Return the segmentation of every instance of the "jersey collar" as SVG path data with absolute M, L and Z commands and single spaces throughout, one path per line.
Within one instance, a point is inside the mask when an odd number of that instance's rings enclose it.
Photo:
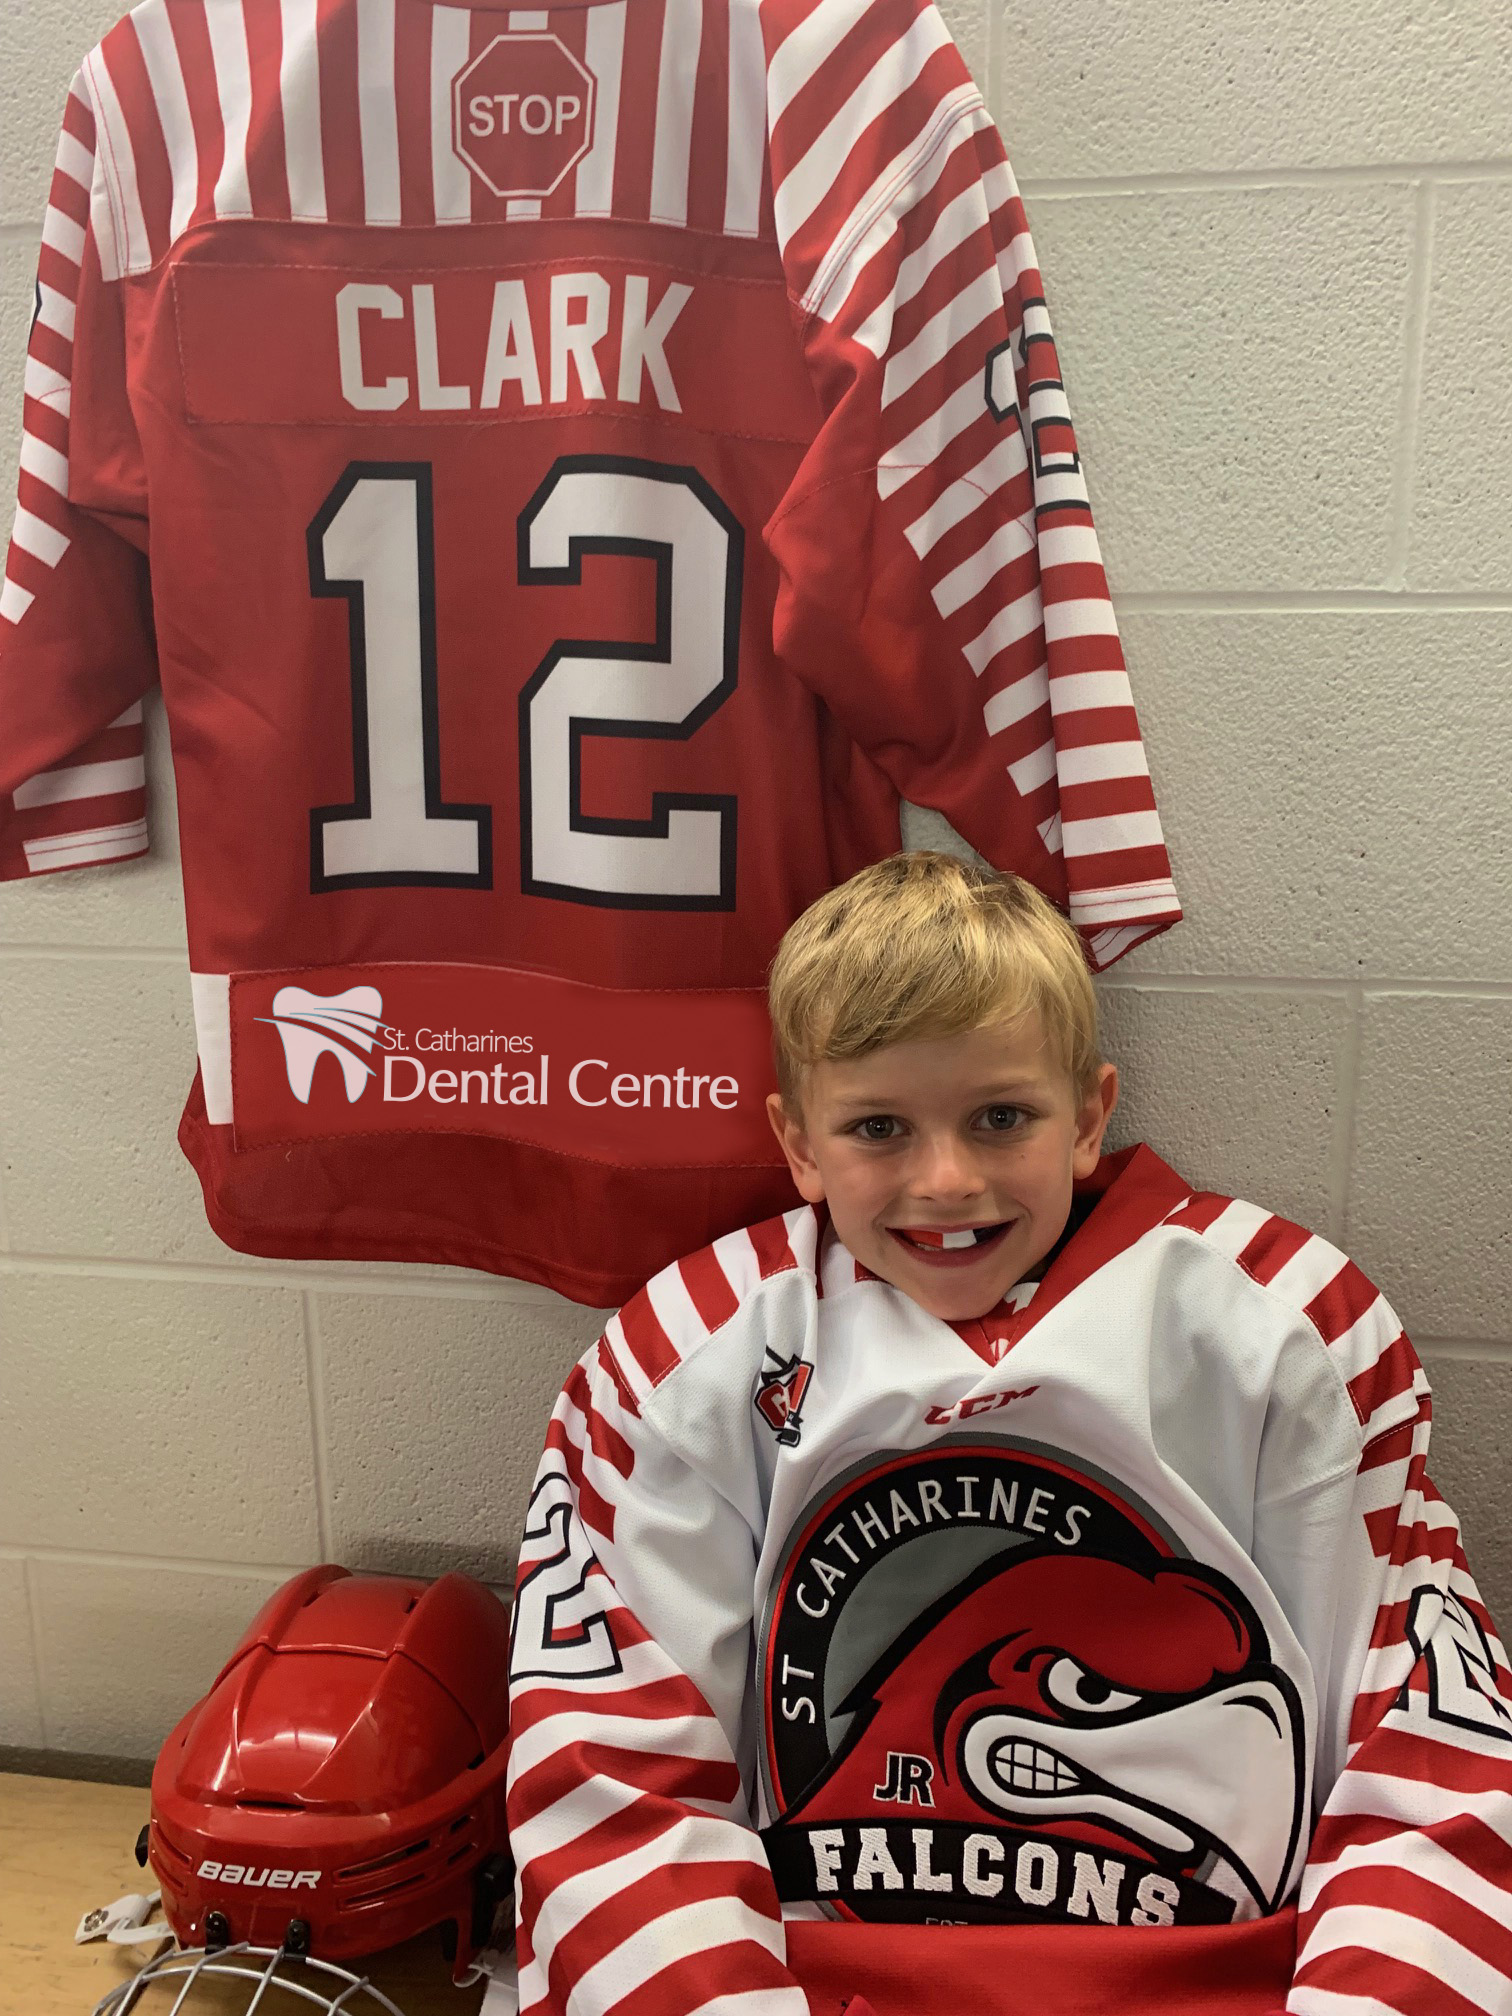
M 1021 1282 L 982 1318 L 949 1325 L 987 1364 L 996 1364 L 1035 1323 L 1103 1265 L 1163 1221 L 1190 1196 L 1190 1187 L 1144 1143 L 1102 1156 L 1092 1176 L 1074 1185 L 1072 1217 L 1040 1280 Z

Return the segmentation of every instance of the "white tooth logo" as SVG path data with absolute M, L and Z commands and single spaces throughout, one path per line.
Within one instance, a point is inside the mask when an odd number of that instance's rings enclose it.
M 274 995 L 272 1016 L 256 1018 L 274 1024 L 282 1042 L 290 1089 L 302 1103 L 308 1103 L 315 1067 L 322 1054 L 334 1055 L 341 1067 L 348 1103 L 356 1102 L 375 1073 L 371 1067 L 336 1037 L 341 1037 L 371 1053 L 381 1021 L 382 997 L 373 986 L 355 986 L 338 995 L 322 997 L 295 986 L 284 986 Z

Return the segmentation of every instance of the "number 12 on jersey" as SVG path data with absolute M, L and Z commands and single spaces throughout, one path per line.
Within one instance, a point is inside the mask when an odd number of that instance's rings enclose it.
M 697 470 L 622 457 L 584 455 L 559 457 L 517 520 L 517 575 L 520 586 L 581 587 L 584 555 L 639 556 L 656 569 L 655 637 L 648 641 L 558 638 L 522 686 L 517 700 L 522 891 L 610 908 L 734 909 L 737 805 L 733 794 L 652 791 L 648 817 L 595 817 L 582 806 L 583 737 L 688 740 L 736 689 L 744 542 L 738 521 Z M 350 463 L 311 524 L 307 536 L 311 593 L 348 601 L 354 798 L 311 811 L 311 884 L 316 893 L 363 886 L 493 887 L 492 810 L 488 804 L 449 804 L 442 795 L 435 558 L 430 464 Z

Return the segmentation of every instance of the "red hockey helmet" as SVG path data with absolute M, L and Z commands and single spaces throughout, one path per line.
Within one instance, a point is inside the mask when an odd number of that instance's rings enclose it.
M 207 1694 L 173 1730 L 155 1763 L 146 1853 L 163 1894 L 164 1911 L 182 1946 L 267 1945 L 337 1961 L 376 1952 L 434 1926 L 455 1927 L 455 1969 L 459 1978 L 489 1933 L 496 1904 L 508 1885 L 504 1808 L 509 1620 L 503 1606 L 483 1585 L 457 1572 L 435 1582 L 362 1575 L 329 1564 L 298 1575 L 267 1601 Z

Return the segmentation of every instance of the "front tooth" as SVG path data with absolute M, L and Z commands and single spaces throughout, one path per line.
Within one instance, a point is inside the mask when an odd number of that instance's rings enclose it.
M 977 1242 L 974 1230 L 968 1229 L 960 1232 L 946 1232 L 941 1235 L 943 1244 L 946 1248 L 957 1249 L 972 1246 Z

